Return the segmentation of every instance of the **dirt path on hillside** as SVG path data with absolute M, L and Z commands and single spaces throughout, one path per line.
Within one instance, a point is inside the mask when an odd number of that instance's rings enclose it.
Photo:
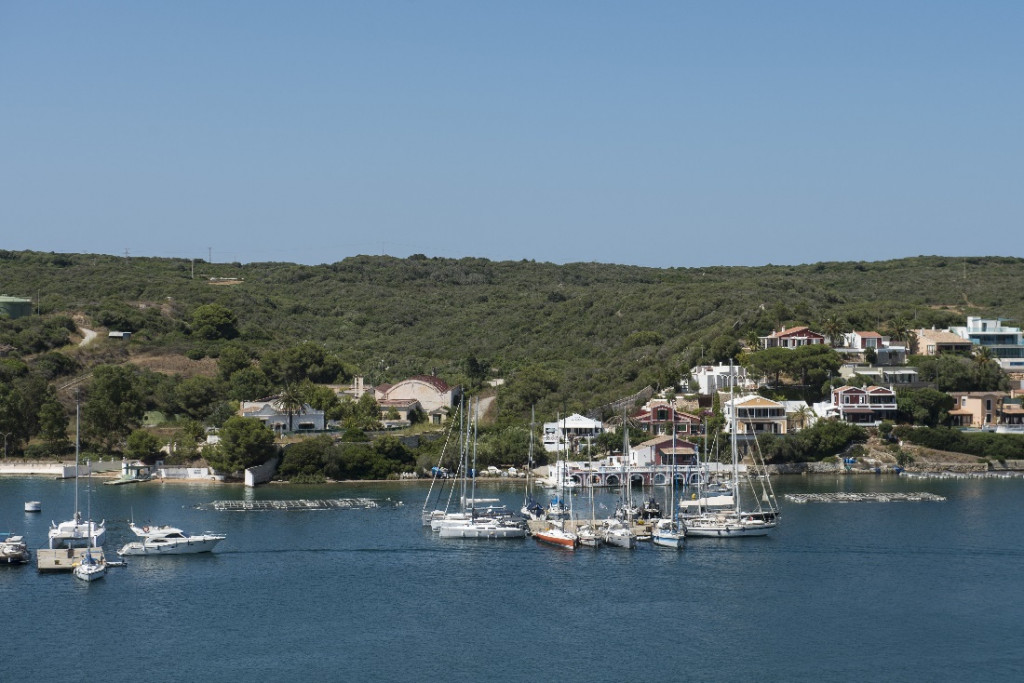
M 78 327 L 79 330 L 83 337 L 79 344 L 80 347 L 84 347 L 93 341 L 97 336 L 97 332 L 93 330 L 82 327 Z

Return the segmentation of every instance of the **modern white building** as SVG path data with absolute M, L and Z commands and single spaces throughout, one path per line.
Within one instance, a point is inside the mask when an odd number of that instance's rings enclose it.
M 700 395 L 711 395 L 718 391 L 728 391 L 731 377 L 736 388 L 741 389 L 753 388 L 753 383 L 749 381 L 745 368 L 738 365 L 706 365 L 696 366 L 690 370 L 691 377 L 697 381 Z
M 986 347 L 990 350 L 1004 370 L 1011 370 L 1020 371 L 1024 370 L 1024 334 L 1019 327 L 1004 326 L 1002 319 L 985 319 L 974 316 L 968 316 L 966 326 L 952 327 L 948 330 L 965 340 L 970 341 L 972 345 Z

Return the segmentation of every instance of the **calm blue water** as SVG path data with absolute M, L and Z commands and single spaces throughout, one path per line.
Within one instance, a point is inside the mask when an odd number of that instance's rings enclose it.
M 308 487 L 268 486 L 250 492 L 234 486 L 165 484 L 93 487 L 93 516 L 106 518 L 108 555 L 129 538 L 128 518 L 229 534 L 213 555 L 135 559 L 91 586 L 66 575 L 40 575 L 33 566 L 0 568 L 2 681 L 80 679 L 82 670 L 107 681 L 346 681 L 350 680 L 537 681 L 729 680 L 844 681 L 1010 680 L 1024 675 L 1024 654 L 1019 635 L 1024 605 L 1020 567 L 1024 558 L 1024 533 L 1019 522 L 1024 480 L 903 480 L 889 477 L 789 478 L 777 482 L 778 493 L 847 490 L 931 491 L 950 498 L 942 503 L 783 504 L 783 524 L 776 537 L 763 539 L 692 539 L 682 553 L 654 548 L 565 551 L 526 541 L 440 541 L 418 523 L 426 486 L 373 484 Z M 0 478 L 0 527 L 26 536 L 33 548 L 44 547 L 48 522 L 71 516 L 74 483 L 41 478 Z M 196 507 L 219 499 L 356 497 L 381 499 L 378 509 L 289 512 L 220 512 Z M 522 484 L 507 482 L 488 490 L 512 503 L 521 503 Z M 42 515 L 23 513 L 24 500 L 42 500 Z

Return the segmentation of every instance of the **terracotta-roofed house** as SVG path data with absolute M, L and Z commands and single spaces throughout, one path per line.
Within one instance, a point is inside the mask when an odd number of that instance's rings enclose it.
M 759 338 L 762 349 L 777 348 L 795 348 L 807 345 L 824 344 L 825 340 L 824 335 L 811 331 L 807 326 L 799 326 L 787 329 L 783 327 L 781 331 L 774 331 L 769 335 Z

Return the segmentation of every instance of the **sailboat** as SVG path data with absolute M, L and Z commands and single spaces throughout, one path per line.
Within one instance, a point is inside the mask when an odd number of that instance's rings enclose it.
M 628 549 L 636 548 L 637 537 L 632 528 L 634 513 L 631 498 L 631 486 L 628 469 L 626 462 L 629 456 L 629 449 L 628 426 L 624 410 L 623 415 L 623 440 L 621 488 L 620 493 L 622 500 L 620 510 L 623 514 L 621 519 L 617 516 L 605 521 L 603 540 L 607 545 Z
M 521 514 L 528 519 L 533 519 L 535 520 L 544 518 L 544 508 L 534 500 L 533 494 L 534 444 L 535 417 L 533 407 L 531 409 L 530 438 L 528 456 L 526 489 L 524 496 L 524 502 L 521 510 Z
M 73 575 L 77 578 L 89 582 L 105 577 L 107 568 L 105 560 L 101 555 L 98 559 L 92 555 L 92 549 L 97 546 L 96 539 L 92 537 L 83 557 L 80 562 L 74 565 L 73 570 Z M 91 515 L 91 462 L 89 465 L 89 489 L 87 494 L 88 502 L 87 515 L 88 523 L 92 526 Z
M 733 397 L 733 377 L 730 371 L 730 397 L 731 411 L 730 430 L 732 475 L 731 492 L 734 501 L 732 509 L 725 511 L 707 511 L 686 520 L 686 534 L 695 537 L 725 537 L 766 536 L 778 527 L 779 515 L 776 498 L 760 451 L 755 448 L 752 456 L 757 469 L 756 478 L 762 485 L 762 491 L 755 511 L 741 511 L 739 463 L 737 441 L 737 421 L 738 409 Z
M 471 471 L 468 465 L 468 449 L 464 449 L 462 468 L 467 475 L 472 477 L 470 495 L 466 497 L 465 488 L 465 477 L 463 481 L 463 493 L 462 498 L 464 519 L 447 519 L 442 522 L 438 531 L 440 538 L 489 539 L 525 538 L 526 532 L 525 525 L 497 516 L 478 516 L 475 507 L 477 501 L 475 497 L 477 425 L 479 421 L 479 406 L 477 402 L 476 407 L 477 413 L 473 421 L 473 466 Z
M 80 451 L 80 405 L 76 395 L 76 426 L 75 449 L 75 493 L 74 514 L 72 519 L 58 524 L 51 522 L 51 526 L 48 531 L 49 549 L 74 547 L 80 543 L 87 543 L 97 546 L 102 545 L 102 540 L 105 533 L 105 520 L 97 524 L 91 520 L 83 521 L 79 509 L 78 487 Z
M 532 532 L 534 536 L 538 541 L 570 550 L 575 550 L 579 543 L 579 539 L 576 533 L 566 530 L 564 520 L 560 519 L 556 519 L 548 522 L 546 528 Z M 570 493 L 570 503 L 568 513 L 569 520 L 573 519 L 572 497 Z
M 594 483 L 592 473 L 592 461 L 589 440 L 588 442 L 588 473 L 590 496 L 590 519 L 587 523 L 576 527 L 575 531 L 581 546 L 597 548 L 602 542 L 601 535 L 597 532 L 594 492 Z
M 677 513 L 678 507 L 676 503 L 677 454 L 675 429 L 673 427 L 671 485 L 671 500 L 670 505 L 673 516 L 669 519 L 661 519 L 656 522 L 652 531 L 652 543 L 658 546 L 676 549 L 680 549 L 684 546 L 685 528 L 679 523 Z
M 451 440 L 452 433 L 456 425 L 460 425 L 459 434 L 459 440 L 462 435 L 461 425 L 462 413 L 462 406 L 460 402 L 459 411 L 459 421 L 451 419 L 445 443 L 441 450 L 437 466 L 433 468 L 431 483 L 421 513 L 421 519 L 423 526 L 433 527 L 435 520 L 439 524 L 445 517 L 446 511 L 436 507 L 444 493 L 444 482 L 447 472 L 443 466 L 444 458 Z M 438 487 L 438 495 L 432 510 L 431 497 L 439 478 L 442 482 Z
M 556 462 L 555 469 L 555 484 L 558 494 L 553 497 L 548 506 L 545 512 L 545 518 L 549 520 L 563 520 L 569 518 L 569 510 L 565 503 L 565 497 L 564 493 L 566 480 L 566 476 L 568 471 L 568 444 L 566 441 L 566 455 L 564 461 L 561 457 L 562 453 L 560 446 L 558 452 L 559 458 Z M 555 418 L 560 421 L 562 425 L 561 429 L 562 433 L 561 439 L 565 442 L 565 423 L 561 422 L 560 418 Z

